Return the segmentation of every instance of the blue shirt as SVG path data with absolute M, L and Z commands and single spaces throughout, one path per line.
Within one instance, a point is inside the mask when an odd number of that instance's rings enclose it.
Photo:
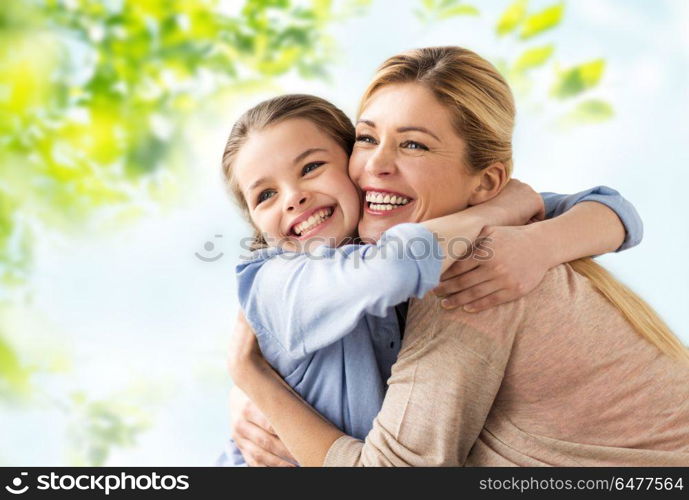
M 408 223 L 396 226 L 385 232 L 376 245 L 347 245 L 337 248 L 321 247 L 310 254 L 287 252 L 278 248 L 266 248 L 254 252 L 249 260 L 237 266 L 239 300 L 248 322 L 254 329 L 264 357 L 307 402 L 345 433 L 359 439 L 364 439 L 382 405 L 387 381 L 401 345 L 401 326 L 393 307 L 413 297 L 421 297 L 438 284 L 442 257 L 441 251 L 433 235 L 421 225 Z M 543 194 L 547 217 L 555 217 L 581 201 L 598 201 L 616 212 L 625 226 L 627 235 L 619 251 L 636 245 L 642 238 L 642 223 L 635 209 L 616 191 L 603 185 L 574 195 Z M 216 465 L 242 466 L 246 463 L 231 439 Z

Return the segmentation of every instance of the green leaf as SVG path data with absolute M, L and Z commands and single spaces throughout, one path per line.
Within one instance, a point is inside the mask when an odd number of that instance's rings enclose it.
M 15 352 L 6 340 L 0 337 L 0 395 L 8 393 L 15 393 L 22 392 L 27 389 L 28 385 L 29 372 L 22 366 Z
M 549 44 L 544 46 L 532 48 L 527 50 L 519 57 L 514 66 L 515 71 L 522 72 L 543 65 L 551 56 L 554 50 L 554 44 Z
M 496 26 L 496 31 L 498 35 L 502 36 L 514 30 L 523 20 L 526 14 L 528 0 L 516 0 L 511 4 L 510 4 L 500 17 Z
M 599 83 L 605 68 L 605 62 L 602 58 L 592 61 L 567 70 L 559 74 L 558 78 L 551 91 L 554 96 L 561 99 L 571 97 L 579 94 L 586 90 L 595 86 Z
M 527 39 L 553 28 L 561 22 L 564 10 L 564 3 L 559 3 L 561 4 L 554 5 L 528 17 L 523 26 L 520 35 L 521 39 Z
M 470 5 L 461 5 L 454 7 L 443 10 L 438 17 L 438 19 L 446 19 L 451 17 L 460 16 L 476 16 L 480 14 L 478 9 Z
M 562 117 L 558 122 L 561 127 L 566 128 L 577 125 L 595 124 L 609 120 L 614 116 L 614 111 L 612 107 L 608 102 L 598 99 L 590 99 L 581 102 L 571 111 Z

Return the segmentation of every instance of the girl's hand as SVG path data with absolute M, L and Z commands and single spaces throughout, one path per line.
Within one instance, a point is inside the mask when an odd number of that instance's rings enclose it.
M 485 203 L 501 209 L 505 215 L 505 222 L 500 225 L 513 226 L 525 224 L 530 222 L 543 220 L 545 214 L 544 203 L 540 194 L 536 192 L 528 185 L 516 179 L 511 179 L 499 194 L 494 198 Z
M 235 383 L 241 388 L 243 384 L 243 380 L 249 369 L 257 367 L 261 367 L 267 364 L 261 353 L 255 334 L 245 319 L 243 314 L 240 310 L 235 323 L 235 328 L 231 340 L 228 359 L 228 368 L 230 375 Z
M 437 296 L 442 297 L 441 306 L 447 309 L 452 309 L 462 306 L 469 312 L 478 312 L 519 298 L 529 293 L 540 283 L 548 269 L 556 264 L 550 262 L 550 252 L 538 234 L 538 224 L 513 227 L 488 227 L 484 228 L 470 257 L 455 262 L 441 277 L 441 284 L 433 290 Z

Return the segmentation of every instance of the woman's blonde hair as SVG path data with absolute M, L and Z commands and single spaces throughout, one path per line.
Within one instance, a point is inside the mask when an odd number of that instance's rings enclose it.
M 493 65 L 475 53 L 463 48 L 450 46 L 415 49 L 391 57 L 382 64 L 364 93 L 360 103 L 359 115 L 375 92 L 382 87 L 392 84 L 417 83 L 428 88 L 443 105 L 450 111 L 455 129 L 466 145 L 465 163 L 476 173 L 497 162 L 502 162 L 510 175 L 512 170 L 512 135 L 515 117 L 515 105 L 509 86 Z M 647 303 L 590 258 L 576 260 L 570 264 L 575 271 L 588 279 L 599 292 L 620 311 L 635 330 L 664 353 L 674 358 L 689 362 L 689 351 Z
M 451 113 L 455 129 L 466 144 L 466 155 L 465 162 L 475 173 L 497 162 L 503 163 L 510 175 L 512 168 L 512 137 L 515 115 L 514 99 L 507 83 L 493 65 L 473 52 L 459 47 L 433 47 L 412 50 L 390 57 L 378 69 L 372 81 L 365 91 L 360 102 L 359 115 L 375 92 L 382 87 L 390 84 L 419 83 L 431 91 L 440 103 L 444 104 Z
M 308 120 L 336 142 L 349 157 L 354 144 L 355 130 L 350 120 L 345 113 L 327 100 L 315 96 L 304 94 L 288 94 L 266 100 L 246 111 L 235 123 L 227 140 L 222 159 L 222 166 L 223 174 L 235 201 L 246 218 L 254 228 L 254 234 L 251 250 L 267 246 L 265 240 L 251 219 L 247 202 L 233 174 L 234 160 L 252 132 L 259 131 L 285 120 L 299 118 Z

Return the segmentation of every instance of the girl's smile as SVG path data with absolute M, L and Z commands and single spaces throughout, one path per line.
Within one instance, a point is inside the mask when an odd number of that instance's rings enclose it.
M 359 192 L 347 174 L 348 157 L 345 151 L 331 138 L 310 121 L 302 118 L 294 118 L 281 121 L 260 130 L 252 132 L 235 159 L 235 178 L 246 200 L 252 222 L 263 235 L 270 246 L 279 246 L 292 251 L 306 251 L 322 245 L 337 246 L 354 235 L 358 223 L 361 207 Z

